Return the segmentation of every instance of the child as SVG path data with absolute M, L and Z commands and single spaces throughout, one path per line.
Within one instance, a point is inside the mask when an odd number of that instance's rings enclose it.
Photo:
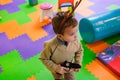
M 61 66 L 60 64 L 64 63 L 66 61 L 78 64 L 81 66 L 82 66 L 82 63 L 83 51 L 82 47 L 77 37 L 78 27 L 78 23 L 76 19 L 72 16 L 71 17 L 72 12 L 71 14 L 68 10 L 67 12 L 59 12 L 52 20 L 53 29 L 56 34 L 56 36 L 50 40 L 45 42 L 44 47 L 44 49 L 41 54 L 40 59 L 46 67 L 50 70 L 52 74 L 55 79 L 56 80 L 62 80 L 63 77 L 64 79 L 65 80 L 75 80 L 74 73 L 75 72 L 79 72 L 79 69 L 73 68 L 69 68 L 71 69 Z

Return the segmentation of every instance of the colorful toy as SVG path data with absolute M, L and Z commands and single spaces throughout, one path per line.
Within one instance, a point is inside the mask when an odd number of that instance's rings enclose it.
M 116 34 L 119 33 L 120 33 L 120 9 L 115 9 L 117 10 L 114 10 L 98 14 L 85 18 L 82 18 L 79 23 L 79 27 L 80 33 L 83 39 L 84 40 L 89 43 L 93 43 L 94 42 L 105 38 Z
M 69 11 L 72 11 L 72 9 L 68 7 L 72 7 L 73 9 L 74 4 L 74 0 L 58 0 L 58 12 L 60 12 L 62 7 L 67 7 L 71 10 Z
M 29 0 L 29 4 L 32 6 L 36 5 L 37 3 L 38 5 L 38 0 Z
M 46 16 L 53 18 L 54 14 L 52 8 L 53 7 L 52 4 L 48 3 L 42 3 L 40 6 L 41 11 L 40 16 L 40 22 L 42 22 L 43 18 Z
M 120 63 L 120 40 L 118 41 L 106 49 L 101 52 L 97 55 L 97 58 L 111 69 L 112 69 L 112 71 L 116 73 L 120 76 L 120 65 L 117 63 Z

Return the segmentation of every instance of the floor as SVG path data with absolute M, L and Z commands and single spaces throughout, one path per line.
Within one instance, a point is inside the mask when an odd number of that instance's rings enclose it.
M 55 35 L 52 29 L 51 20 L 47 18 L 45 18 L 40 24 L 40 15 L 41 9 L 40 11 L 39 5 L 44 2 L 49 2 L 53 4 L 53 9 L 56 14 L 57 10 L 57 0 L 38 0 L 38 4 L 34 6 L 30 6 L 28 2 L 28 0 L 1 0 L 0 3 L 0 16 L 2 17 L 0 20 L 0 80 L 53 80 L 53 78 L 49 71 L 48 71 L 42 63 L 38 59 L 43 48 L 43 42 L 51 38 Z M 75 73 L 76 80 L 120 80 L 120 77 L 115 74 L 115 73 L 96 58 L 96 55 L 101 51 L 108 47 L 118 40 L 120 39 L 119 34 L 110 37 L 96 42 L 91 44 L 87 44 L 81 37 L 79 32 L 78 31 L 79 38 L 82 44 L 84 49 L 83 66 L 80 71 L 81 72 Z M 83 17 L 87 17 L 95 14 L 120 8 L 120 1 L 118 0 L 83 0 L 81 4 L 77 9 L 75 13 L 75 17 L 76 17 L 79 22 Z

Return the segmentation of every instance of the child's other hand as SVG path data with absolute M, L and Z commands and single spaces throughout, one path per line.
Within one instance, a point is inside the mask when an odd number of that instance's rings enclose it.
M 68 73 L 66 72 L 70 69 L 68 68 L 63 67 L 60 65 L 58 65 L 56 69 L 56 72 L 61 74 Z

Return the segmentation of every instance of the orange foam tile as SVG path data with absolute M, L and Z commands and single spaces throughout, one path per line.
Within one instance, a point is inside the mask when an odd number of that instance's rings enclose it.
M 0 0 L 0 4 L 3 5 L 11 3 L 13 0 Z
M 83 6 L 81 7 L 86 7 L 86 8 L 94 4 L 93 2 L 90 2 L 90 0 L 82 0 L 82 1 L 78 7 Z M 78 1 L 79 0 L 75 0 L 74 2 Z
M 27 78 L 27 80 L 36 80 L 36 77 L 34 76 L 30 77 L 32 78 Z
M 7 22 L 3 24 L 0 24 L 1 28 L 0 26 L 0 32 L 5 32 L 9 39 L 11 39 L 17 37 L 17 36 L 22 34 L 25 33 L 21 31 L 21 27 L 19 26 L 15 20 L 11 20 L 10 22 Z M 11 26 L 11 24 L 12 24 L 12 25 Z
M 93 3 L 87 0 L 82 0 L 81 4 L 77 7 L 76 12 L 85 17 L 89 16 L 94 14 L 95 13 L 91 10 L 87 8 L 92 5 L 93 5 Z
M 37 13 L 39 12 L 35 12 L 29 15 L 30 17 L 31 19 L 32 17 L 32 22 L 31 22 L 27 24 L 25 24 L 23 25 L 26 30 L 26 32 L 33 41 L 37 40 L 38 39 L 48 35 L 47 32 L 42 29 L 42 27 L 52 22 L 48 19 L 42 21 L 44 22 L 40 22 L 40 18 L 39 20 L 40 14 Z
M 81 8 L 83 7 L 79 8 L 80 9 L 76 11 L 76 12 L 85 17 L 86 17 L 90 16 L 94 14 L 94 11 L 91 10 L 87 8 Z
M 116 75 L 109 69 L 104 65 L 96 59 L 97 60 L 95 60 L 89 64 L 87 65 L 86 66 L 86 67 L 88 70 L 89 71 L 96 77 L 100 79 L 98 80 L 120 80 L 120 78 Z
M 105 49 L 110 46 L 110 45 L 105 42 L 101 40 L 102 41 L 98 41 L 91 44 L 86 44 L 88 48 L 90 48 L 93 52 L 97 54 Z
M 41 28 L 44 27 L 46 25 L 51 23 L 51 20 L 49 19 L 48 18 L 43 20 L 43 22 L 40 22 L 40 10 L 39 10 L 36 12 L 32 13 L 28 15 L 32 20 L 32 21 L 22 25 L 19 25 L 16 21 L 12 20 L 3 24 L 0 24 L 1 28 L 0 26 L 0 32 L 5 32 L 10 40 L 11 39 L 12 39 L 19 36 L 23 34 L 27 34 L 32 40 L 33 41 L 35 41 L 48 35 L 48 33 L 44 30 Z

